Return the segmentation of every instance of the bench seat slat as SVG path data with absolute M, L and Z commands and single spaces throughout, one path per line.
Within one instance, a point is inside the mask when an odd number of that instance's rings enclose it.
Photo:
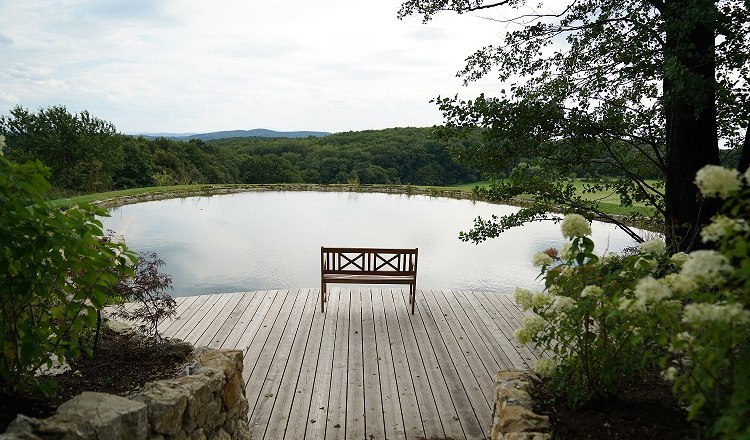
M 325 281 L 331 283 L 340 283 L 349 281 L 355 283 L 375 283 L 398 284 L 406 284 L 415 281 L 416 277 L 413 275 L 381 276 L 369 274 L 368 275 L 354 274 L 325 274 L 324 277 Z

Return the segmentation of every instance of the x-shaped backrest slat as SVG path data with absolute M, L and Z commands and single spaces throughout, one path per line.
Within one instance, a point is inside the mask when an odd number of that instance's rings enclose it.
M 343 270 L 349 266 L 356 267 L 359 271 L 364 271 L 364 253 L 357 254 L 351 258 L 347 255 L 341 252 L 339 262 L 339 270 Z M 347 261 L 343 262 L 342 258 Z M 361 260 L 358 263 L 357 260 Z

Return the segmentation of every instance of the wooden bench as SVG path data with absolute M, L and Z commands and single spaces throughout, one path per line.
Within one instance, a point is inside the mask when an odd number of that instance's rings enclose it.
M 323 311 L 327 297 L 326 284 L 331 283 L 354 284 L 409 284 L 409 297 L 412 315 L 415 308 L 417 264 L 418 249 L 344 248 L 333 248 L 321 247 L 321 311 Z

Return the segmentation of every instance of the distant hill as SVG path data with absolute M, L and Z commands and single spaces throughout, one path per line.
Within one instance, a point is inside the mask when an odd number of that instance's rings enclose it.
M 235 130 L 204 133 L 143 133 L 142 136 L 152 139 L 162 137 L 178 140 L 186 141 L 192 139 L 199 139 L 205 141 L 230 138 L 255 137 L 262 137 L 266 138 L 273 137 L 299 138 L 314 137 L 322 137 L 332 134 L 328 132 L 308 131 L 301 131 L 283 132 L 265 129 L 254 129 L 250 130 Z

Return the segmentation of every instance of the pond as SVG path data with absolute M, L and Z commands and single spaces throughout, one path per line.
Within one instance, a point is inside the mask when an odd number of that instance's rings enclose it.
M 550 247 L 558 247 L 565 242 L 557 225 L 550 222 L 534 223 L 505 232 L 499 237 L 478 245 L 458 240 L 459 231 L 469 229 L 477 216 L 505 215 L 517 211 L 516 207 L 444 198 L 373 193 L 287 191 L 283 192 L 255 192 L 153 201 L 123 206 L 111 210 L 111 217 L 103 219 L 104 227 L 124 236 L 129 248 L 138 251 L 155 251 L 166 263 L 163 271 L 173 276 L 174 296 L 245 291 L 320 287 L 320 246 L 349 247 L 419 248 L 418 288 L 511 292 L 517 287 L 533 288 L 542 285 L 536 278 L 540 270 L 529 263 L 534 254 Z M 629 237 L 612 225 L 595 222 L 592 227 L 598 253 L 617 251 L 634 244 Z

